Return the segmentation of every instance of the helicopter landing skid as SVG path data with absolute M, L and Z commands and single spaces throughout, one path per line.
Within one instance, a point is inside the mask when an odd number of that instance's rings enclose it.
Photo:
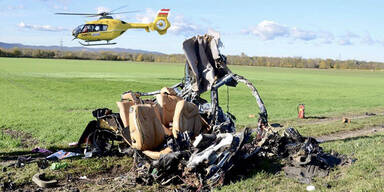
M 114 45 L 118 43 L 108 43 L 110 42 L 104 43 L 88 43 L 90 42 L 86 43 L 79 42 L 81 45 L 86 46 L 92 46 L 107 45 Z

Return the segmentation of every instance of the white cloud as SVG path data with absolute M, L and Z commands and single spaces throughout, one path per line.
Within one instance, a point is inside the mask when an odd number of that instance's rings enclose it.
M 371 45 L 378 44 L 384 45 L 384 41 L 380 41 L 375 39 L 371 37 L 369 33 L 363 37 L 358 34 L 351 32 L 347 32 L 343 35 L 340 35 L 335 38 L 335 36 L 333 33 L 326 31 L 315 31 L 302 29 L 297 27 L 293 27 L 277 23 L 278 22 L 267 20 L 262 21 L 254 27 L 253 27 L 248 30 L 243 30 L 243 33 L 254 35 L 265 41 L 268 40 L 273 40 L 277 38 L 285 38 L 292 42 L 296 40 L 309 41 L 314 41 L 315 43 L 328 44 L 336 44 L 344 46 L 354 45 L 358 41 L 360 40 L 360 43 L 365 44 Z
M 208 31 L 201 28 L 197 25 L 192 22 L 187 20 L 183 15 L 175 15 L 177 16 L 170 18 L 171 26 L 169 29 L 170 32 L 175 34 L 177 35 L 181 35 L 188 36 L 200 34 L 205 32 Z
M 146 13 L 141 14 L 137 14 L 136 16 L 136 20 L 141 23 L 148 23 L 153 22 L 156 16 L 156 13 L 158 13 L 153 10 L 154 9 L 147 8 L 145 12 Z
M 318 36 L 318 34 L 312 31 L 305 30 L 299 29 L 295 27 L 290 30 L 290 34 L 293 38 L 302 40 L 307 41 L 313 40 L 317 38 Z
M 370 33 L 366 32 L 365 35 L 360 35 L 350 32 L 348 32 L 344 35 L 342 35 L 338 37 L 337 43 L 338 45 L 347 46 L 357 44 L 359 43 L 363 45 L 368 45 L 372 46 L 375 45 L 379 45 L 384 46 L 384 41 L 376 39 L 373 37 L 372 37 Z
M 356 38 L 360 38 L 360 35 L 358 35 L 352 32 L 347 32 L 345 36 L 351 39 Z
M 69 29 L 62 27 L 57 27 L 49 25 L 39 25 L 25 24 L 24 22 L 20 22 L 18 25 L 18 27 L 25 29 L 27 29 L 39 31 L 47 31 L 54 32 L 69 31 Z
M 361 43 L 365 44 L 370 45 L 376 44 L 378 41 L 373 39 L 371 35 L 368 33 L 363 37 L 362 36 Z
M 384 46 L 384 41 L 381 41 L 376 39 L 372 37 L 370 33 L 366 32 L 365 36 L 361 37 L 361 41 L 360 43 L 367 45 L 380 45 Z
M 326 44 L 330 44 L 334 42 L 335 38 L 335 37 L 332 33 L 323 31 L 321 31 L 317 33 L 318 38 L 321 39 L 321 43 Z
M 319 32 L 309 31 L 311 30 L 305 30 L 295 27 L 290 27 L 286 25 L 280 24 L 274 21 L 266 20 L 264 20 L 258 24 L 254 27 L 249 30 L 244 30 L 243 32 L 254 35 L 258 36 L 260 39 L 265 40 L 273 40 L 280 37 L 284 37 L 289 38 L 295 40 L 299 40 L 308 41 L 315 40 L 321 38 L 327 37 L 328 42 L 331 36 L 332 35 L 326 34 L 328 35 L 325 35 Z
M 338 40 L 337 41 L 338 44 L 344 46 L 353 45 L 355 42 L 355 40 L 360 39 L 360 36 L 356 34 L 351 32 L 348 32 L 344 35 L 340 36 Z
M 265 20 L 261 22 L 257 25 L 257 26 L 245 32 L 255 35 L 259 37 L 263 40 L 272 40 L 278 37 L 284 37 L 289 36 L 290 31 L 288 26 L 282 25 L 275 22 L 273 21 Z

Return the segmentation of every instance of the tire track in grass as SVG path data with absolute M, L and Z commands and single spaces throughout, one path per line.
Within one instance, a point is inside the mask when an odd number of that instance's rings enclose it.
M 382 126 L 378 126 L 370 127 L 362 129 L 347 131 L 343 131 L 317 137 L 315 137 L 316 140 L 321 143 L 334 141 L 341 140 L 349 139 L 354 138 L 365 136 L 369 136 L 382 132 L 384 132 L 384 125 L 380 125 Z

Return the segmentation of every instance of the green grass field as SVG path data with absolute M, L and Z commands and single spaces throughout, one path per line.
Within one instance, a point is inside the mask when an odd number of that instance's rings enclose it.
M 8 130 L 21 131 L 40 146 L 48 147 L 57 146 L 64 146 L 69 142 L 77 141 L 88 121 L 93 119 L 91 112 L 97 108 L 107 107 L 117 111 L 116 103 L 120 98 L 120 94 L 128 90 L 139 91 L 151 91 L 175 84 L 182 79 L 184 68 L 183 64 L 121 62 L 103 61 L 0 58 L 0 130 Z M 230 66 L 231 70 L 251 80 L 258 89 L 268 111 L 271 122 L 281 122 L 291 125 L 297 125 L 304 135 L 322 135 L 343 130 L 359 129 L 369 125 L 384 125 L 383 118 L 379 117 L 357 120 L 349 127 L 338 122 L 318 125 L 309 124 L 316 119 L 300 121 L 296 120 L 297 113 L 296 108 L 298 104 L 305 103 L 307 116 L 316 117 L 340 117 L 346 114 L 359 114 L 369 111 L 384 113 L 384 71 L 328 70 Z M 330 176 L 317 180 L 314 185 L 322 190 L 328 190 L 323 184 L 331 183 L 333 191 L 375 191 L 384 187 L 384 147 L 384 134 L 379 134 L 373 137 L 364 137 L 359 139 L 331 142 L 323 145 L 326 150 L 334 149 L 338 152 L 353 156 L 359 159 L 354 165 L 336 170 Z M 263 171 L 258 171 L 250 175 L 247 179 L 222 188 L 224 190 L 234 190 L 299 191 L 304 190 L 305 186 L 285 177 L 281 174 L 276 175 Z M 230 102 L 230 112 L 237 117 L 237 125 L 254 125 L 257 119 L 248 116 L 259 112 L 256 103 L 246 87 L 241 85 L 236 88 L 229 88 Z M 29 150 L 35 146 L 25 145 L 25 141 L 2 132 L 0 143 L 0 153 L 3 157 L 7 152 Z M 220 89 L 220 104 L 226 111 L 226 87 Z M 309 122 L 308 126 L 299 124 Z

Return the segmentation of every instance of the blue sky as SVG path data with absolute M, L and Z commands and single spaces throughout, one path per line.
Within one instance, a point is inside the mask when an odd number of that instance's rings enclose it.
M 221 50 L 225 54 L 237 54 L 244 53 L 250 56 L 274 56 L 316 58 L 353 59 L 375 61 L 384 61 L 384 25 L 382 24 L 384 1 L 376 0 L 367 0 L 361 1 L 353 0 L 291 1 L 251 0 L 236 1 L 166 0 L 158 1 L 142 0 L 138 1 L 64 0 L 0 0 L 0 15 L 2 22 L 0 37 L 1 42 L 30 44 L 31 45 L 59 45 L 62 39 L 64 46 L 79 46 L 77 40 L 72 41 L 71 30 L 77 26 L 91 20 L 90 18 L 79 16 L 64 16 L 54 15 L 55 12 L 96 12 L 102 10 L 111 10 L 126 5 L 121 11 L 132 10 L 143 10 L 138 13 L 119 15 L 115 17 L 128 22 L 150 21 L 160 8 L 171 8 L 170 22 L 172 26 L 166 35 L 161 36 L 154 32 L 148 33 L 141 30 L 130 30 L 113 41 L 119 43 L 111 47 L 118 47 L 149 50 L 167 53 L 182 53 L 181 45 L 184 40 L 192 35 L 203 34 L 210 29 L 220 32 L 225 47 Z

